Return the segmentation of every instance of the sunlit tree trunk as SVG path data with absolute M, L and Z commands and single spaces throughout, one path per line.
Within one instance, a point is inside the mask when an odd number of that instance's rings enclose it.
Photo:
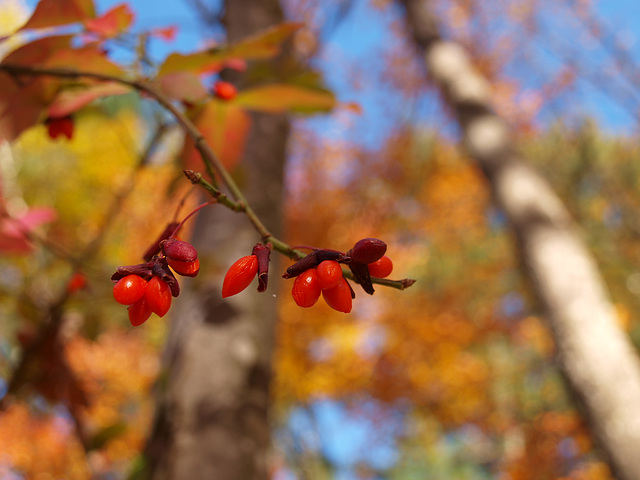
M 583 242 L 580 233 L 562 203 L 549 186 L 526 162 L 514 147 L 506 122 L 491 110 L 488 82 L 474 70 L 464 49 L 460 45 L 441 39 L 427 0 L 400 0 L 406 9 L 406 18 L 417 45 L 422 50 L 429 73 L 440 88 L 450 108 L 454 112 L 461 127 L 465 149 L 481 166 L 492 187 L 496 201 L 508 216 L 529 278 L 552 327 L 558 352 L 558 361 L 590 424 L 595 439 L 604 452 L 615 475 L 621 479 L 640 480 L 640 366 L 634 346 L 617 324 L 614 309 L 594 261 Z
M 193 241 L 203 259 L 201 273 L 180 296 L 179 308 L 173 319 L 165 357 L 165 370 L 159 382 L 158 411 L 146 453 L 150 477 L 157 479 L 261 480 L 269 477 L 267 457 L 270 443 L 269 408 L 269 389 L 276 317 L 276 301 L 277 273 L 273 275 L 267 293 L 257 294 L 254 285 L 240 295 L 226 299 L 221 298 L 221 274 L 235 260 L 249 253 L 259 237 L 244 216 L 220 208 L 210 208 L 199 218 Z M 253 115 L 253 125 L 240 172 L 241 186 L 254 209 L 274 235 L 280 235 L 283 171 L 289 125 L 285 116 Z M 277 0 L 228 0 L 224 19 L 230 43 L 282 21 L 282 12 Z M 272 255 L 272 271 L 277 271 L 278 255 Z M 217 267 L 218 275 L 211 275 L 206 267 Z

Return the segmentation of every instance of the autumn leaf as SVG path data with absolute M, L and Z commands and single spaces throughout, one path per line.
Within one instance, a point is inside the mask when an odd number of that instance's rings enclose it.
M 41 0 L 37 5 L 32 15 L 29 19 L 19 30 L 47 28 L 84 21 L 95 16 L 95 12 L 94 5 L 92 0 Z
M 38 226 L 52 221 L 56 218 L 56 213 L 54 209 L 43 207 L 38 208 L 33 208 L 24 214 L 18 217 L 4 217 L 0 218 L 0 252 L 7 254 L 23 254 L 30 253 L 33 248 L 28 235 L 35 230 Z
M 64 49 L 55 51 L 42 65 L 51 68 L 78 68 L 85 72 L 97 73 L 115 76 L 122 76 L 123 72 L 117 65 L 113 63 L 107 58 L 102 50 L 95 45 L 90 45 L 75 49 Z
M 60 36 L 52 36 L 38 39 L 23 45 L 11 52 L 2 60 L 1 64 L 12 65 L 22 65 L 29 66 L 40 65 L 50 58 L 53 53 L 62 49 L 70 49 L 72 37 L 71 35 L 62 35 Z
M 64 117 L 82 108 L 97 99 L 102 97 L 126 94 L 132 90 L 128 87 L 120 84 L 112 83 L 97 83 L 99 84 L 90 85 L 85 88 L 81 88 L 70 90 L 65 90 L 60 93 L 49 106 L 47 111 L 48 117 Z
M 208 94 L 197 75 L 189 72 L 176 72 L 164 76 L 159 79 L 159 85 L 162 91 L 172 98 L 185 101 L 191 103 L 196 103 L 205 99 Z
M 253 88 L 245 90 L 239 93 L 235 100 L 236 104 L 251 110 L 273 113 L 277 113 L 291 111 L 308 113 L 312 112 L 327 111 L 331 110 L 335 105 L 335 98 L 330 92 L 318 90 L 313 90 L 286 84 L 273 84 Z
M 41 79 L 30 80 L 26 85 L 19 86 L 9 75 L 0 74 L 0 144 L 3 140 L 10 141 L 15 139 L 23 132 L 38 122 L 46 106 L 46 82 Z
M 188 71 L 196 73 L 201 73 L 218 69 L 227 61 L 235 59 L 243 59 L 248 60 L 269 58 L 279 53 L 281 45 L 291 34 L 302 26 L 298 23 L 284 23 L 229 46 L 209 49 L 205 51 L 189 54 L 173 53 L 165 60 L 158 73 L 159 77 L 180 71 L 184 72 Z
M 238 163 L 242 155 L 246 138 L 250 125 L 250 117 L 244 110 L 236 105 L 223 101 L 212 99 L 204 105 L 194 118 L 194 122 L 203 136 L 226 168 L 230 170 Z M 187 137 L 183 147 L 182 157 L 185 167 L 199 170 L 202 166 L 201 158 L 191 139 Z
M 88 31 L 99 35 L 104 38 L 112 38 L 118 36 L 129 28 L 133 21 L 134 15 L 127 3 L 123 3 L 113 8 L 98 18 L 90 19 L 85 21 L 85 26 Z

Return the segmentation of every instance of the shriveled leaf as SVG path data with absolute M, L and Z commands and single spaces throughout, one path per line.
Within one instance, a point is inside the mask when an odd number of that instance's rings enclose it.
M 98 18 L 90 19 L 85 21 L 85 26 L 88 31 L 99 35 L 104 38 L 112 38 L 117 36 L 126 31 L 132 23 L 134 18 L 134 14 L 126 2 L 116 6 Z
M 329 92 L 318 90 L 307 89 L 293 85 L 283 84 L 272 84 L 245 90 L 239 93 L 235 100 L 235 104 L 251 110 L 273 113 L 277 113 L 290 111 L 306 113 L 319 112 L 323 112 L 331 110 L 336 104 L 335 97 Z
M 226 168 L 230 170 L 234 168 L 240 160 L 244 150 L 245 141 L 251 124 L 250 117 L 247 112 L 235 105 L 216 99 L 212 99 L 203 106 L 193 120 L 207 142 Z M 190 139 L 186 137 L 183 149 L 182 156 L 185 168 L 197 170 L 202 170 L 203 163 L 199 153 Z
M 37 5 L 32 15 L 29 19 L 19 30 L 45 28 L 69 24 L 84 21 L 95 16 L 95 8 L 92 0 L 41 0 Z
M 66 116 L 82 108 L 97 99 L 107 96 L 122 95 L 130 92 L 132 88 L 116 83 L 97 83 L 86 87 L 72 90 L 65 90 L 60 93 L 50 105 L 47 111 L 47 116 L 53 118 Z
M 188 54 L 175 53 L 170 55 L 160 68 L 158 76 L 162 76 L 181 71 L 188 71 L 199 73 L 219 69 L 226 61 L 240 59 L 248 60 L 269 58 L 279 53 L 282 43 L 294 32 L 301 27 L 301 23 L 283 23 L 229 46 L 209 49 L 205 51 Z
M 185 101 L 191 103 L 196 103 L 205 99 L 208 94 L 198 76 L 189 72 L 177 72 L 163 76 L 159 80 L 159 85 L 162 91 L 172 98 Z
M 99 47 L 95 45 L 89 45 L 76 49 L 66 49 L 55 51 L 42 66 L 57 68 L 75 68 L 80 69 L 85 72 L 97 73 L 118 76 L 122 76 L 123 72 L 118 66 L 110 61 Z

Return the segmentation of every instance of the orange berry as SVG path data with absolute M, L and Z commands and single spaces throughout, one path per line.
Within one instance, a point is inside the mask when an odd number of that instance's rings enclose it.
M 223 100 L 230 100 L 234 98 L 237 94 L 237 90 L 235 86 L 229 82 L 221 81 L 217 81 L 214 85 L 213 89 L 215 95 L 219 98 Z
M 113 287 L 113 294 L 116 301 L 121 304 L 126 305 L 130 305 L 141 299 L 145 294 L 147 286 L 147 283 L 141 276 L 131 274 L 133 275 L 128 275 L 120 279 Z
M 150 317 L 152 312 L 151 308 L 148 303 L 144 297 L 143 297 L 128 307 L 128 314 L 130 322 L 132 326 L 138 326 L 142 324 Z
M 171 290 L 168 284 L 157 276 L 154 276 L 149 280 L 145 294 L 145 299 L 151 311 L 161 317 L 163 317 L 169 311 L 172 300 L 172 295 Z
M 329 289 L 335 287 L 340 281 L 343 276 L 342 268 L 338 262 L 333 260 L 324 260 L 316 268 L 319 282 L 322 289 Z

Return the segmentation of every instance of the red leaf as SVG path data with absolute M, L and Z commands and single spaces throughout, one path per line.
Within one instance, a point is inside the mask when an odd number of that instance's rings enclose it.
M 53 52 L 51 56 L 44 62 L 43 66 L 55 68 L 57 67 L 64 68 L 77 68 L 87 72 L 97 73 L 115 76 L 123 76 L 123 72 L 117 65 L 113 63 L 105 56 L 103 51 L 96 45 L 89 45 L 76 49 L 63 49 Z
M 62 49 L 66 49 L 70 48 L 72 37 L 71 35 L 64 35 L 62 36 L 53 36 L 38 39 L 21 46 L 7 55 L 2 61 L 1 64 L 18 65 L 23 65 L 30 66 L 43 64 L 53 53 Z
M 65 90 L 60 93 L 48 107 L 48 117 L 64 117 L 82 108 L 97 99 L 102 97 L 126 94 L 132 90 L 128 87 L 120 84 L 112 83 L 97 83 L 83 88 L 71 90 Z
M 6 253 L 23 254 L 28 253 L 32 250 L 32 246 L 29 240 L 28 235 L 36 229 L 39 225 L 53 221 L 57 215 L 54 209 L 43 207 L 30 209 L 27 213 L 15 218 L 5 217 L 0 217 L 0 252 Z
M 173 25 L 173 26 L 166 27 L 154 29 L 150 32 L 151 36 L 154 36 L 162 39 L 166 41 L 173 41 L 175 38 L 178 30 L 177 26 Z
M 203 106 L 193 120 L 203 136 L 225 167 L 230 170 L 234 168 L 240 160 L 243 153 L 246 139 L 250 125 L 250 117 L 245 111 L 231 103 L 223 101 L 212 99 Z M 202 159 L 190 138 L 186 138 L 183 149 L 182 156 L 185 168 L 202 170 Z
M 84 21 L 95 16 L 95 10 L 92 0 L 40 0 L 29 20 L 19 30 L 44 28 Z
M 45 93 L 46 81 L 42 79 L 32 79 L 20 87 L 14 79 L 4 74 L 0 74 L 0 141 L 4 140 L 11 141 L 15 139 L 24 131 L 39 122 L 46 106 Z
M 113 8 L 98 18 L 86 20 L 84 25 L 88 31 L 99 35 L 104 38 L 112 38 L 117 36 L 128 29 L 132 23 L 134 18 L 134 14 L 125 2 Z

